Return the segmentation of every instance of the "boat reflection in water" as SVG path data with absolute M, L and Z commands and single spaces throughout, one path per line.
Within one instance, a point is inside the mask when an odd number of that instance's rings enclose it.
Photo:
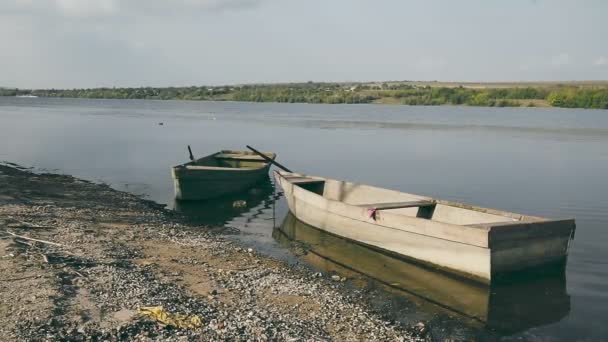
M 393 293 L 399 293 L 436 308 L 441 311 L 463 315 L 481 323 L 486 328 L 502 334 L 512 334 L 560 320 L 570 312 L 570 298 L 566 290 L 565 274 L 563 268 L 539 269 L 500 280 L 488 286 L 435 271 L 346 240 L 319 230 L 298 220 L 290 212 L 281 226 L 273 230 L 273 236 L 280 244 L 298 248 L 301 252 L 301 257 L 309 263 L 325 271 L 343 273 L 350 277 L 364 276 L 382 284 Z
M 274 199 L 273 197 L 274 187 L 267 175 L 264 179 L 246 191 L 245 191 L 207 200 L 195 201 L 182 201 L 176 200 L 174 204 L 175 210 L 183 214 L 192 222 L 198 224 L 221 227 L 229 223 L 236 218 L 246 216 L 250 219 L 254 219 L 263 211 L 272 210 L 271 206 Z M 261 206 L 260 213 L 258 213 L 253 209 Z

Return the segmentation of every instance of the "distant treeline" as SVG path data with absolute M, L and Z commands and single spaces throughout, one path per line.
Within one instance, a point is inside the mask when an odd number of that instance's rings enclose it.
M 389 103 L 411 105 L 459 105 L 482 106 L 534 106 L 541 105 L 571 108 L 591 108 L 608 109 L 608 87 L 587 87 L 565 86 L 539 87 L 482 88 L 422 86 L 408 84 L 363 84 L 317 83 L 309 83 L 263 85 L 183 87 L 155 88 L 150 87 L 134 88 L 105 88 L 57 90 L 53 89 L 34 90 L 12 89 L 0 88 L 0 96 L 33 95 L 44 97 L 56 97 L 110 99 L 147 99 L 170 100 L 222 100 L 262 102 L 350 104 L 363 103 Z

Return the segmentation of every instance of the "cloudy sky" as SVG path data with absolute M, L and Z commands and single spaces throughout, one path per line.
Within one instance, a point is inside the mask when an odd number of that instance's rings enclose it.
M 209 85 L 239 83 L 307 81 L 425 80 L 464 81 L 573 80 L 608 79 L 608 1 L 602 0 L 328 0 L 0 0 L 0 85 L 27 88 L 121 86 Z

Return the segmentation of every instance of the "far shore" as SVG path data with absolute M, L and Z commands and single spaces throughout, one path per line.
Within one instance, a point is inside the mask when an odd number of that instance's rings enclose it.
M 492 83 L 392 81 L 388 82 L 346 83 L 317 83 L 313 82 L 301 83 L 261 84 L 214 86 L 117 88 L 57 89 L 22 89 L 0 88 L 0 96 L 111 99 L 180 100 L 297 103 L 326 104 L 370 104 L 435 106 L 442 105 L 459 105 L 485 107 L 549 107 L 599 109 L 608 109 L 608 81 L 528 82 L 498 82 Z
M 59 99 L 73 99 L 102 100 L 128 100 L 153 101 L 200 102 L 214 102 L 237 103 L 275 104 L 289 104 L 312 105 L 364 105 L 377 106 L 432 107 L 467 107 L 490 108 L 501 108 L 546 109 L 561 109 L 566 110 L 570 109 L 595 110 L 607 110 L 603 108 L 568 108 L 551 106 L 546 100 L 539 99 L 535 100 L 513 100 L 520 105 L 500 106 L 475 106 L 464 104 L 452 104 L 448 103 L 444 104 L 419 105 L 413 104 L 402 104 L 390 98 L 384 98 L 368 103 L 322 103 L 300 102 L 260 101 L 245 101 L 222 99 L 208 99 L 204 100 L 182 99 L 169 99 L 147 98 L 145 99 L 131 98 L 124 99 L 120 98 L 100 98 L 78 97 L 55 97 L 33 96 L 24 98 Z M 4 96 L 0 95 L 0 98 L 5 97 L 15 97 L 13 96 Z

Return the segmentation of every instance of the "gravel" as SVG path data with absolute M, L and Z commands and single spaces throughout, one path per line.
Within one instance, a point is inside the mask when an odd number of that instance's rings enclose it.
M 61 175 L 39 174 L 0 165 L 0 303 L 0 341 L 50 341 L 59 340 L 82 341 L 102 340 L 113 341 L 131 340 L 138 341 L 258 340 L 305 341 L 349 340 L 407 341 L 431 339 L 423 323 L 409 328 L 389 321 L 365 305 L 364 293 L 345 286 L 346 278 L 311 271 L 302 267 L 290 266 L 218 237 L 212 228 L 191 225 L 177 214 L 154 203 L 108 187 Z M 137 315 L 138 308 L 161 305 L 168 313 L 200 316 L 204 325 L 199 329 L 180 329 Z M 16 238 L 7 232 L 60 244 L 60 246 Z

